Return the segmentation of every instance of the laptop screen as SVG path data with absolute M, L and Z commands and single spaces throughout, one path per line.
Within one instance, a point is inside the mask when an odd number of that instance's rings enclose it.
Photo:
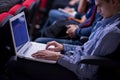
M 16 49 L 17 53 L 19 51 L 21 47 L 25 45 L 25 42 L 26 44 L 29 40 L 28 32 L 27 29 L 26 20 L 24 12 L 20 13 L 17 15 L 11 18 L 10 21 L 11 28 L 12 34 L 14 45 Z

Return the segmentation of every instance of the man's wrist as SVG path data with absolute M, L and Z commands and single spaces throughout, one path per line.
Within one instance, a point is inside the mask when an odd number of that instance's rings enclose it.
M 61 52 L 57 52 L 56 61 L 60 59 L 59 58 L 62 56 Z

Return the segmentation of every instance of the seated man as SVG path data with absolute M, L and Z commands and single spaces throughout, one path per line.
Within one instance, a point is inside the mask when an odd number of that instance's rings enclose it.
M 50 42 L 47 43 L 46 50 L 42 50 L 37 52 L 32 55 L 32 57 L 37 58 L 42 58 L 44 59 L 57 61 L 57 63 L 55 64 L 37 63 L 29 61 L 28 62 L 30 63 L 27 63 L 23 61 L 16 61 L 14 65 L 13 63 L 13 66 L 11 62 L 11 66 L 9 64 L 8 70 L 11 80 L 17 80 L 20 78 L 24 78 L 20 80 L 79 80 L 96 80 L 97 76 L 96 74 L 99 66 L 82 64 L 79 61 L 81 60 L 81 56 L 84 55 L 97 55 L 102 56 L 107 55 L 113 52 L 118 46 L 120 42 L 120 0 L 95 0 L 96 6 L 97 4 L 98 11 L 103 17 L 103 19 L 99 22 L 96 25 L 94 30 L 91 34 L 88 41 L 82 46 L 76 45 L 60 44 L 54 41 Z M 48 47 L 52 45 L 56 46 L 54 47 L 56 48 L 50 48 Z M 113 42 L 114 42 L 114 44 L 110 44 Z M 97 27 L 99 28 L 96 28 Z
M 80 2 L 79 4 L 78 9 L 76 13 L 78 14 L 74 14 L 74 10 L 72 9 L 74 16 L 74 18 L 72 14 L 71 16 L 72 12 L 71 14 L 71 9 L 67 9 L 66 7 L 66 10 L 61 10 L 63 11 L 59 10 L 52 10 L 49 12 L 49 16 L 47 21 L 46 22 L 40 30 L 41 36 L 43 36 L 43 33 L 46 28 L 50 25 L 54 23 L 55 21 L 65 18 L 69 18 L 76 21 L 81 23 L 85 21 L 90 18 L 94 10 L 95 6 L 94 0 L 91 1 L 93 2 L 91 2 L 89 7 L 86 11 L 85 13 L 84 10 L 81 9 L 81 7 L 83 8 L 88 5 L 85 5 L 86 4 L 87 4 L 86 0 L 79 0 L 81 1 L 79 2 L 83 1 L 80 5 Z M 83 2 L 84 5 L 85 6 L 83 7 L 82 7 L 83 5 L 82 5 Z M 78 18 L 80 19 L 75 19 Z M 64 11 L 66 12 L 63 12 Z M 83 14 L 84 13 L 86 14 Z
M 57 39 L 59 38 L 55 38 L 41 37 L 36 39 L 35 41 L 41 43 L 46 43 L 50 41 L 54 41 L 53 40 L 63 44 L 67 44 L 78 45 L 83 45 L 85 41 L 83 39 L 83 43 L 81 40 L 81 36 L 84 36 L 89 37 L 89 35 L 90 35 L 92 30 L 97 22 L 101 20 L 102 18 L 101 14 L 100 16 L 99 13 L 96 13 L 95 18 L 93 22 L 93 24 L 91 24 L 91 25 L 84 28 L 84 25 L 86 25 L 88 21 L 87 21 L 84 23 L 77 25 L 70 25 L 68 26 L 72 26 L 68 28 L 67 33 L 70 38 L 68 39 L 59 39 L 61 38 Z

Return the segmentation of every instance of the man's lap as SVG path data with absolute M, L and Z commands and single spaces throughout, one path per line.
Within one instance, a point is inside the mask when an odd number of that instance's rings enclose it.
M 14 61 L 14 60 L 9 63 L 8 67 L 7 72 L 10 78 L 10 79 L 15 80 L 21 80 L 19 79 L 26 80 L 77 80 L 77 79 L 76 75 L 72 72 L 61 66 L 57 64 L 51 64 L 39 62 L 37 62 L 26 60 L 21 59 L 21 60 Z

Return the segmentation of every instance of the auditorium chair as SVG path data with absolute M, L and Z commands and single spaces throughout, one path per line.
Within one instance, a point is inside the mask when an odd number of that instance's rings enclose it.
M 4 12 L 0 14 L 0 58 L 1 56 L 0 61 L 0 76 L 4 71 L 5 65 L 9 59 L 13 54 L 12 51 L 13 53 L 13 49 L 11 47 L 12 45 L 11 40 L 11 36 L 9 23 L 9 19 L 14 16 L 12 15 L 7 12 Z
M 102 56 L 83 56 L 81 57 L 81 61 L 79 61 L 83 64 L 91 65 L 95 65 L 99 66 L 98 69 L 96 76 L 97 74 L 97 80 L 120 80 L 120 44 L 117 49 L 115 51 L 108 55 Z
M 15 4 L 14 6 L 10 8 L 8 12 L 13 15 L 15 15 L 23 11 L 25 12 L 26 10 L 25 6 L 24 6 L 20 4 Z

